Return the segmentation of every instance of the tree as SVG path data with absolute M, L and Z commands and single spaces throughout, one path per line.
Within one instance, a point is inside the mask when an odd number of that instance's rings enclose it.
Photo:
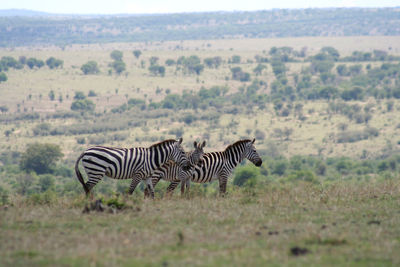
M 39 60 L 35 58 L 29 58 L 26 62 L 26 63 L 30 69 L 33 69 L 35 67 L 42 68 L 40 67 L 44 66 L 44 64 L 43 60 Z
M 165 62 L 165 63 L 167 66 L 171 66 L 175 64 L 176 64 L 175 60 L 171 59 L 167 59 Z
M 46 144 L 34 143 L 28 145 L 26 151 L 22 154 L 20 164 L 20 168 L 28 172 L 33 171 L 39 174 L 47 173 L 51 173 L 56 163 L 63 155 L 59 146 L 54 144 L 44 143 Z
M 261 75 L 262 71 L 267 68 L 267 66 L 263 64 L 258 64 L 253 70 L 253 72 L 257 75 Z
M 122 61 L 115 61 L 110 65 L 113 67 L 117 74 L 119 74 L 126 70 L 126 64 Z
M 53 90 L 51 90 L 48 95 L 50 100 L 53 101 L 55 98 L 55 94 Z
M 113 50 L 110 55 L 111 58 L 116 61 L 122 61 L 123 53 L 122 51 L 117 50 Z
M 204 65 L 200 64 L 201 62 L 199 57 L 195 55 L 193 55 L 189 57 L 185 57 L 183 56 L 178 59 L 177 64 L 182 65 L 184 73 L 191 74 L 196 73 L 198 76 L 204 69 Z
M 320 51 L 323 53 L 325 53 L 329 55 L 334 61 L 337 61 L 339 59 L 340 55 L 337 49 L 336 49 L 332 47 L 323 47 Z
M 222 58 L 219 56 L 215 56 L 217 57 L 206 58 L 204 59 L 204 63 L 207 67 L 212 68 L 216 68 L 216 69 L 220 66 L 222 62 Z
M 81 68 L 82 71 L 85 75 L 90 74 L 95 74 L 99 73 L 99 70 L 98 65 L 96 61 L 88 61 L 88 62 L 82 65 Z
M 0 72 L 0 83 L 3 82 L 7 81 L 8 79 L 7 75 L 3 72 Z
M 151 65 L 149 68 L 149 70 L 152 74 L 156 76 L 159 75 L 163 77 L 165 74 L 165 67 L 163 66 L 155 65 Z
M 312 61 L 310 67 L 312 73 L 318 73 L 316 72 L 323 73 L 330 72 L 330 70 L 334 67 L 334 63 L 333 60 L 325 60 L 321 59 L 321 60 L 317 57 L 315 57 Z
M 64 63 L 62 60 L 54 58 L 55 57 L 51 57 L 46 60 L 46 65 L 51 69 L 52 69 L 60 67 L 62 68 L 63 67 L 63 63 Z
M 233 55 L 231 59 L 231 63 L 236 64 L 240 63 L 241 61 L 241 57 L 238 55 Z
M 153 56 L 149 59 L 150 65 L 156 65 L 159 59 L 159 57 Z
M 336 67 L 337 73 L 341 76 L 347 76 L 349 73 L 347 66 L 348 65 L 342 64 L 341 64 Z
M 86 98 L 85 94 L 81 91 L 76 91 L 75 94 L 74 99 L 77 100 L 82 100 Z
M 280 61 L 275 61 L 271 62 L 271 65 L 274 73 L 276 77 L 280 76 L 281 75 L 285 75 L 286 71 L 286 67 L 284 63 Z
M 92 111 L 95 109 L 95 105 L 91 100 L 85 99 L 79 99 L 81 100 L 77 100 L 73 102 L 72 102 L 71 106 L 71 110 L 78 111 Z
M 361 87 L 357 86 L 353 87 L 354 88 L 344 90 L 341 94 L 341 98 L 346 101 L 355 100 L 362 100 L 364 95 L 364 89 Z
M 142 53 L 140 50 L 134 50 L 133 52 L 134 56 L 138 59 Z
M 5 113 L 9 110 L 7 106 L 3 105 L 1 106 L 0 107 L 0 111 L 1 113 Z

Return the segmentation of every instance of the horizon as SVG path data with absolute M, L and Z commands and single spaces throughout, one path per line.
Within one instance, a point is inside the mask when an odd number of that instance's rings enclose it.
M 12 1 L 0 3 L 0 11 L 15 10 L 43 13 L 73 15 L 114 15 L 127 14 L 125 15 L 164 14 L 193 13 L 218 12 L 240 12 L 267 11 L 283 9 L 314 9 L 337 8 L 393 8 L 400 7 L 400 3 L 392 0 L 321 0 L 308 1 L 307 3 L 299 3 L 294 0 L 285 0 L 265 2 L 262 0 L 252 0 L 245 2 L 229 2 L 225 0 L 216 2 L 211 0 L 202 0 L 201 5 L 179 0 L 172 0 L 165 4 L 165 2 L 160 0 L 135 1 L 125 0 L 116 0 L 111 4 L 103 0 L 97 1 L 85 1 L 71 0 L 66 3 L 49 0 L 40 0 L 33 2 L 26 0 L 15 0 Z

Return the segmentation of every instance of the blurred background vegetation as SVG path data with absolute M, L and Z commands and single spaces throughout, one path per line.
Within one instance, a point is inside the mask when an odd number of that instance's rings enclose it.
M 399 173 L 400 83 L 400 55 L 397 8 L 353 9 L 316 9 L 192 14 L 104 17 L 66 16 L 56 17 L 33 13 L 28 16 L 0 16 L 1 45 L 0 54 L 0 133 L 0 191 L 5 203 L 9 195 L 18 194 L 26 196 L 63 196 L 81 194 L 82 190 L 76 180 L 73 168 L 76 157 L 90 145 L 130 146 L 146 146 L 164 139 L 183 137 L 188 150 L 194 140 L 207 140 L 206 152 L 220 150 L 240 139 L 256 137 L 256 146 L 265 163 L 259 170 L 246 161 L 234 171 L 230 188 L 262 188 L 270 183 L 305 181 L 316 184 L 326 184 L 338 181 L 362 181 L 397 178 Z M 103 195 L 126 192 L 129 182 L 105 179 L 95 189 Z M 194 193 L 216 194 L 216 184 L 191 186 Z M 161 196 L 167 185 L 163 182 L 156 189 Z

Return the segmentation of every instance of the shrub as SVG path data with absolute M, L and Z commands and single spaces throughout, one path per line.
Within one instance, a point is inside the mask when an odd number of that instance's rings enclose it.
M 46 65 L 51 69 L 62 67 L 61 68 L 63 67 L 63 62 L 64 64 L 63 60 L 57 59 L 53 57 L 51 57 L 46 60 Z
M 298 170 L 288 175 L 287 180 L 290 181 L 304 181 L 314 183 L 318 183 L 319 181 L 313 172 L 309 170 Z
M 123 56 L 123 52 L 118 50 L 113 50 L 110 55 L 111 58 L 116 61 L 121 61 Z
M 39 68 L 43 67 L 45 63 L 43 62 L 45 61 L 34 58 L 29 58 L 26 63 L 30 69 L 33 69 L 35 67 Z
M 282 159 L 283 160 L 278 160 L 274 162 L 273 167 L 272 165 L 271 173 L 274 174 L 281 176 L 285 174 L 287 167 L 288 169 L 288 162 L 286 160 Z
M 46 136 L 50 134 L 51 126 L 49 123 L 41 123 L 37 125 L 33 128 L 33 134 L 36 136 Z
M 126 64 L 122 61 L 114 61 L 114 62 L 110 64 L 113 69 L 114 69 L 117 74 L 121 74 L 126 68 Z
M 49 173 L 54 169 L 56 163 L 63 155 L 61 149 L 58 145 L 45 143 L 45 144 L 34 143 L 28 145 L 26 151 L 22 154 L 20 164 L 21 169 L 27 171 L 34 171 L 38 174 Z
M 85 75 L 90 74 L 95 74 L 99 73 L 99 70 L 98 65 L 96 61 L 88 61 L 88 62 L 82 65 L 81 68 L 82 71 Z
M 0 83 L 3 82 L 7 81 L 8 79 L 7 75 L 3 72 L 0 72 Z
M 235 171 L 235 176 L 234 174 L 233 184 L 239 186 L 243 186 L 243 185 L 251 180 L 255 180 L 259 174 L 259 170 L 257 167 L 250 165 L 246 165 L 242 167 L 240 165 Z
M 77 100 L 73 102 L 72 102 L 71 106 L 71 110 L 78 111 L 92 111 L 95 109 L 95 105 L 92 101 L 87 99 L 82 99 L 84 100 Z

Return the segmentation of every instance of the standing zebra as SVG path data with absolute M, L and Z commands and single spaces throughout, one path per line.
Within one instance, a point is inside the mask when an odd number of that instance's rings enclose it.
M 166 140 L 146 148 L 141 147 L 129 148 L 115 148 L 100 146 L 96 146 L 88 149 L 81 154 L 77 160 L 75 166 L 75 171 L 78 179 L 82 185 L 87 195 L 96 184 L 105 176 L 116 179 L 132 179 L 129 191 L 131 195 L 139 182 L 148 178 L 157 169 L 165 163 L 170 160 L 174 161 L 185 170 L 189 170 L 191 166 L 186 155 L 181 146 L 182 138 L 178 140 Z M 81 159 L 85 171 L 89 180 L 85 183 L 79 169 L 78 164 Z M 151 184 L 150 179 L 146 182 Z
M 187 179 L 186 182 L 182 182 L 181 193 L 184 194 L 185 186 L 189 189 L 190 185 L 190 181 L 197 183 L 203 183 L 210 182 L 216 179 L 220 180 L 219 181 L 220 195 L 224 195 L 226 192 L 226 186 L 228 177 L 230 176 L 234 168 L 242 161 L 246 158 L 258 167 L 262 165 L 262 160 L 256 150 L 254 145 L 255 139 L 251 140 L 246 139 L 238 141 L 228 146 L 224 151 L 207 153 L 203 154 L 203 163 L 201 166 L 195 165 L 193 170 L 191 172 L 192 174 L 191 179 Z M 177 186 L 182 181 L 175 176 L 171 174 L 168 170 L 164 170 L 164 172 L 157 172 L 157 176 L 155 177 L 156 173 L 153 175 L 152 180 L 153 187 L 157 184 L 160 179 L 163 179 L 171 182 L 167 189 L 167 194 L 170 194 Z
M 150 182 L 145 190 L 145 197 L 149 197 L 151 191 L 151 186 L 153 186 L 153 181 L 158 181 L 154 185 L 159 181 L 159 177 L 174 177 L 174 179 L 184 182 L 191 179 L 193 168 L 189 170 L 185 170 L 173 161 L 169 161 L 154 171 L 150 179 L 151 183 Z M 190 152 L 186 152 L 186 155 L 188 158 L 191 166 L 202 165 L 204 151 L 203 150 L 206 144 L 206 141 L 200 144 L 195 141 L 193 144 L 195 149 Z M 152 196 L 154 199 L 154 194 Z

